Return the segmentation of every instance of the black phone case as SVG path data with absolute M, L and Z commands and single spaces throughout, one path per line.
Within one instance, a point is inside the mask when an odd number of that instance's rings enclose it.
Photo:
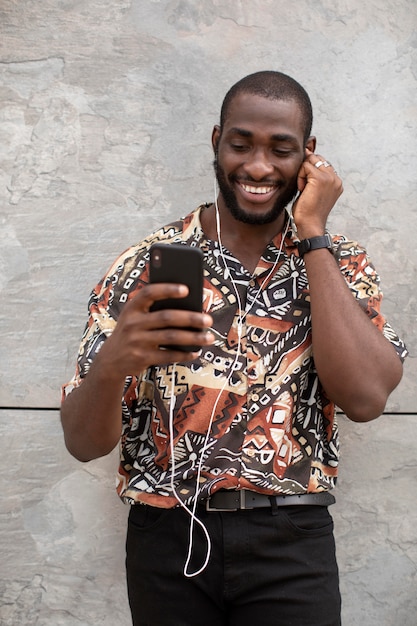
M 189 289 L 189 294 L 184 298 L 176 298 L 161 300 L 154 303 L 151 308 L 152 311 L 167 309 L 188 310 L 201 312 L 203 296 L 203 254 L 200 249 L 180 244 L 153 244 L 150 249 L 150 283 L 172 282 L 186 284 Z M 187 346 L 171 346 L 162 347 L 184 351 L 198 351 L 202 347 L 197 345 Z M 188 330 L 196 331 L 195 327 Z

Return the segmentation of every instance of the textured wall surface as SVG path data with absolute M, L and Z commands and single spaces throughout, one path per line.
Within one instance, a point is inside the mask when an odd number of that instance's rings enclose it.
M 335 514 L 344 599 L 344 626 L 413 626 L 416 619 L 417 560 L 416 459 L 417 400 L 416 247 L 417 8 L 416 0 L 195 0 L 2 0 L 0 7 L 0 393 L 1 498 L 0 511 L 0 624 L 20 626 L 129 625 L 123 571 L 123 549 L 126 511 L 113 493 L 114 456 L 81 466 L 64 449 L 57 411 L 61 384 L 72 375 L 89 292 L 117 254 L 156 227 L 213 198 L 210 137 L 226 89 L 245 74 L 262 69 L 280 69 L 294 76 L 307 88 L 313 102 L 318 150 L 336 166 L 346 189 L 332 214 L 330 228 L 360 240 L 367 248 L 381 276 L 385 297 L 383 311 L 410 348 L 404 378 L 388 403 L 387 414 L 372 424 L 357 426 L 342 420 L 342 468 Z

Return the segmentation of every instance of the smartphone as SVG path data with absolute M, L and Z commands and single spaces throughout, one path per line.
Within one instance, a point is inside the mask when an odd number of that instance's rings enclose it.
M 167 309 L 187 310 L 201 312 L 203 299 L 203 252 L 198 248 L 177 244 L 157 244 L 150 246 L 150 283 L 173 282 L 188 285 L 189 293 L 185 298 L 174 298 L 157 301 L 151 306 L 151 311 Z M 162 347 L 188 352 L 201 350 L 201 346 L 195 345 L 188 346 L 182 345 L 171 345 Z M 188 328 L 185 330 L 197 331 L 197 328 Z

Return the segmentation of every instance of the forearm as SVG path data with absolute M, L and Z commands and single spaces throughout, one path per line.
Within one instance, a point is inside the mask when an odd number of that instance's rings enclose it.
M 120 439 L 122 427 L 121 414 L 122 409 L 121 404 L 124 385 L 124 380 L 113 379 L 106 375 L 101 367 L 99 355 L 97 357 L 88 374 L 81 385 L 70 393 L 63 402 L 61 408 L 61 420 L 64 432 L 66 447 L 73 456 L 81 461 L 87 461 L 106 455 L 112 451 Z
M 311 305 L 313 357 L 320 381 L 330 399 L 354 421 L 367 421 L 378 417 L 383 411 L 389 395 L 399 382 L 402 375 L 402 365 L 393 347 L 367 316 L 351 292 L 333 255 L 325 247 L 305 253 L 304 259 L 309 283 Z M 300 240 L 323 235 L 329 214 L 343 190 L 341 181 L 334 169 L 323 158 L 306 149 L 306 158 L 299 172 L 299 187 L 300 195 L 293 207 L 294 220 Z
M 372 323 L 351 293 L 335 260 L 326 248 L 306 253 L 304 258 L 310 287 L 312 326 L 313 355 L 319 378 L 327 394 L 353 421 L 367 421 L 378 417 L 383 411 L 389 395 L 399 382 L 402 375 L 402 365 L 393 347 Z

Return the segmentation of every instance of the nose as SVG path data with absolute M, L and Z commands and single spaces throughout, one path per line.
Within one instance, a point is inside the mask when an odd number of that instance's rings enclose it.
M 261 180 L 270 175 L 274 172 L 274 167 L 271 163 L 267 155 L 264 150 L 259 149 L 259 150 L 254 151 L 249 155 L 247 160 L 244 165 L 244 169 L 247 175 L 254 180 Z

